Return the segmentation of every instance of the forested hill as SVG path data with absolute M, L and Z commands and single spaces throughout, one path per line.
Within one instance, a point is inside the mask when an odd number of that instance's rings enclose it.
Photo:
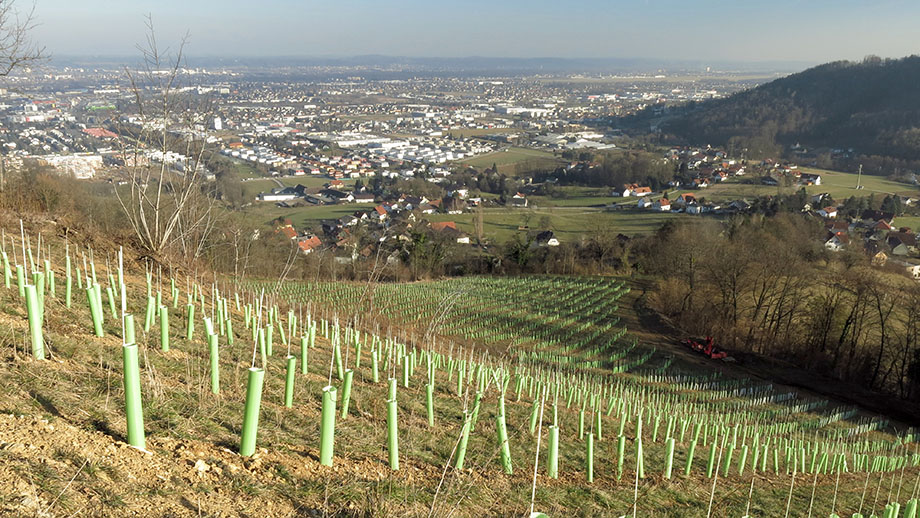
M 776 155 L 785 147 L 798 143 L 812 147 L 853 148 L 861 155 L 879 155 L 911 160 L 920 159 L 920 55 L 895 60 L 870 57 L 861 62 L 834 62 L 815 67 L 722 99 L 686 105 L 672 110 L 662 119 L 656 120 L 651 111 L 639 116 L 638 122 L 659 122 L 662 133 L 691 144 L 725 145 L 740 150 L 748 147 L 749 156 Z

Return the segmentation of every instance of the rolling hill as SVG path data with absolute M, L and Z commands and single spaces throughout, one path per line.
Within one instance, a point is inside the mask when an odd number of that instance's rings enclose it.
M 916 85 L 920 83 L 920 55 L 899 59 L 867 58 L 860 62 L 834 62 L 815 67 L 722 99 L 686 105 L 668 110 L 664 118 L 648 109 L 636 118 L 637 122 L 657 124 L 664 134 L 692 144 L 720 144 L 739 151 L 747 147 L 750 156 L 773 155 L 796 143 L 813 147 L 853 149 L 860 155 L 879 155 L 908 160 L 920 159 L 920 98 L 916 94 Z

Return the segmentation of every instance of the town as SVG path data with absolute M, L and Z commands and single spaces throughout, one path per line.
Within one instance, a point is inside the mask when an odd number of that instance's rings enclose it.
M 920 260 L 913 231 L 917 195 L 910 179 L 880 181 L 874 177 L 863 187 L 847 173 L 817 169 L 816 154 L 796 147 L 794 159 L 746 159 L 744 153 L 716 147 L 673 147 L 647 151 L 643 173 L 631 171 L 632 163 L 604 163 L 635 152 L 638 143 L 610 124 L 615 117 L 728 95 L 753 85 L 724 74 L 515 76 L 363 79 L 355 70 L 345 77 L 325 68 L 317 80 L 260 79 L 252 70 L 221 67 L 175 70 L 183 94 L 195 108 L 194 120 L 171 119 L 166 125 L 173 136 L 201 141 L 207 152 L 199 158 L 180 148 L 166 150 L 133 145 L 132 138 L 151 124 L 130 109 L 132 86 L 119 71 L 66 65 L 42 74 L 24 73 L 11 78 L 16 88 L 2 91 L 3 170 L 40 167 L 87 181 L 125 185 L 127 168 L 159 164 L 181 175 L 195 174 L 214 186 L 215 193 L 270 229 L 291 239 L 304 254 L 328 250 L 343 264 L 369 257 L 378 243 L 411 241 L 411 233 L 425 230 L 458 245 L 480 250 L 515 237 L 541 248 L 582 241 L 590 230 L 629 235 L 649 233 L 668 220 L 689 217 L 729 218 L 734 215 L 769 211 L 770 200 L 785 199 L 786 207 L 826 222 L 825 248 L 832 251 L 862 250 L 879 266 L 896 265 L 915 278 L 920 277 Z M 874 196 L 874 207 L 857 199 Z M 319 71 L 297 70 L 291 76 Z

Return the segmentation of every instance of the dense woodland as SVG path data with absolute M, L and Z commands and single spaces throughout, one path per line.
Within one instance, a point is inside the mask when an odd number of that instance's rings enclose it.
M 663 115 L 652 108 L 624 122 L 647 132 L 650 124 L 658 124 L 663 139 L 700 145 L 724 145 L 734 157 L 745 151 L 748 157 L 777 157 L 794 145 L 849 150 L 863 158 L 874 157 L 872 165 L 866 171 L 874 173 L 883 166 L 887 167 L 883 174 L 892 174 L 895 169 L 916 168 L 920 163 L 920 99 L 916 95 L 916 85 L 920 83 L 920 56 L 893 60 L 870 57 L 860 62 L 835 62 L 821 65 L 722 99 L 690 104 L 670 109 Z

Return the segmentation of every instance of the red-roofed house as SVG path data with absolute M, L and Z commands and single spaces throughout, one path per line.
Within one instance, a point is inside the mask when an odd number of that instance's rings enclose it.
M 652 206 L 652 210 L 657 210 L 663 212 L 667 212 L 671 210 L 671 205 L 670 201 L 666 198 L 662 198 L 656 202 Z
M 431 224 L 431 228 L 436 231 L 441 231 L 447 228 L 454 229 L 452 230 L 457 230 L 455 222 L 451 221 L 447 221 L 443 222 L 435 222 Z
M 278 232 L 284 236 L 290 239 L 297 239 L 297 233 L 295 229 L 290 226 L 286 226 L 278 229 Z
M 837 215 L 837 207 L 826 207 L 817 211 L 818 214 L 825 218 L 835 218 Z
M 684 193 L 679 196 L 673 203 L 674 205 L 681 206 L 686 206 L 689 204 L 696 202 L 695 194 L 691 193 Z
M 298 242 L 298 246 L 304 254 L 309 254 L 315 249 L 322 245 L 321 239 L 314 235 L 309 238 L 303 239 Z
M 96 138 L 105 139 L 113 139 L 118 137 L 118 135 L 114 133 L 103 128 L 87 128 L 82 130 L 85 133 Z
M 641 197 L 650 195 L 652 192 L 651 188 L 646 186 L 640 186 L 635 183 L 630 184 L 625 184 L 620 194 L 623 197 L 627 197 L 632 196 Z

